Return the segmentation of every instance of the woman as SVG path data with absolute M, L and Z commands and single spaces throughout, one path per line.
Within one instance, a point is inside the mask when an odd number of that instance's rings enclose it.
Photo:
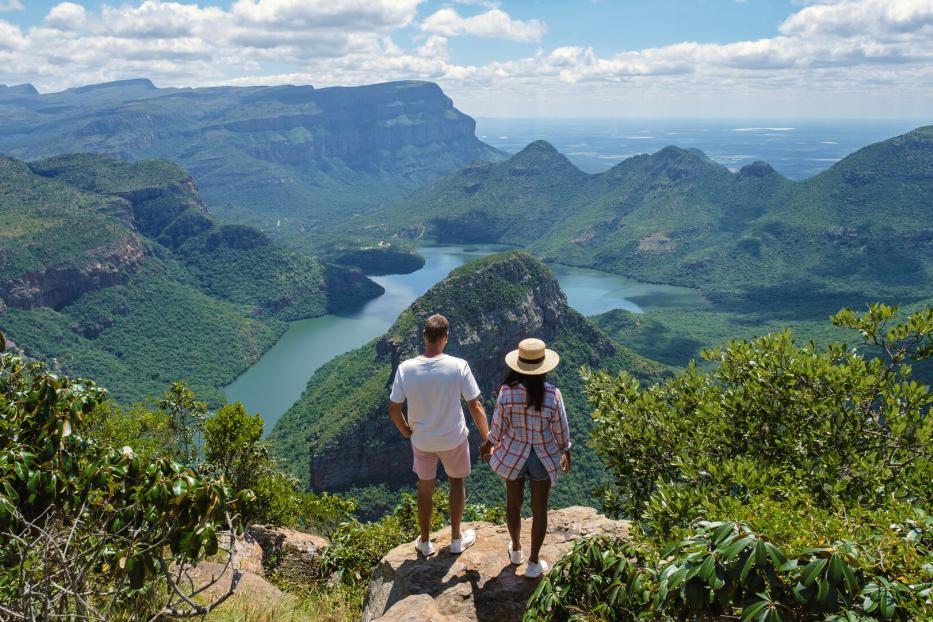
M 531 492 L 532 526 L 531 543 L 525 577 L 539 577 L 549 569 L 549 564 L 538 557 L 547 529 L 548 498 L 551 486 L 556 483 L 558 469 L 566 473 L 571 466 L 569 429 L 565 408 L 560 391 L 545 380 L 545 374 L 559 363 L 559 354 L 546 348 L 543 341 L 531 338 L 523 340 L 505 359 L 510 371 L 500 389 L 487 441 L 480 450 L 484 460 L 488 461 L 493 471 L 506 480 L 507 502 L 507 525 L 511 539 L 508 549 L 510 562 L 517 565 L 523 563 L 523 552 L 520 540 L 522 506 L 526 479 L 530 480 Z

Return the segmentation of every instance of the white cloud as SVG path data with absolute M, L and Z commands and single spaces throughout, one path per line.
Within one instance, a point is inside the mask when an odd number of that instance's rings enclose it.
M 422 22 L 421 27 L 423 31 L 448 37 L 468 35 L 486 38 L 498 38 L 524 42 L 539 42 L 547 30 L 545 24 L 538 20 L 514 20 L 505 11 L 495 8 L 471 17 L 463 17 L 454 8 L 443 8 L 434 13 Z
M 809 38 L 818 37 L 871 37 L 886 41 L 896 40 L 904 35 L 915 35 L 919 33 L 933 34 L 933 0 L 867 0 L 859 1 L 850 0 L 809 6 L 789 17 L 780 27 L 782 34 Z
M 25 8 L 21 1 L 22 0 L 0 0 L 0 12 L 19 11 L 24 10 Z
M 85 25 L 86 15 L 86 9 L 81 5 L 69 2 L 62 2 L 53 7 L 46 16 L 44 21 L 46 26 L 64 31 L 78 30 Z
M 232 9 L 234 14 L 253 24 L 260 24 L 284 29 L 325 27 L 330 28 L 371 29 L 383 29 L 404 27 L 413 21 L 417 7 L 425 0 L 237 0 Z
M 777 29 L 772 37 L 721 44 L 682 43 L 602 55 L 586 44 L 536 49 L 532 54 L 473 65 L 461 61 L 448 48 L 448 38 L 467 35 L 539 42 L 546 28 L 539 20 L 515 20 L 496 6 L 467 18 L 452 8 L 443 8 L 425 17 L 417 15 L 422 0 L 238 0 L 227 9 L 215 0 L 140 1 L 125 4 L 112 1 L 92 10 L 67 1 L 53 7 L 40 25 L 25 29 L 0 19 L 0 83 L 34 82 L 43 91 L 108 80 L 144 76 L 161 85 L 312 83 L 316 86 L 367 83 L 400 79 L 437 80 L 462 108 L 474 114 L 550 115 L 623 114 L 639 110 L 658 115 L 689 116 L 708 109 L 713 114 L 753 109 L 761 117 L 769 110 L 791 114 L 786 101 L 810 102 L 822 96 L 822 115 L 851 109 L 869 101 L 874 108 L 858 109 L 864 115 L 891 115 L 908 104 L 925 116 L 933 105 L 933 0 L 842 0 L 804 4 Z
M 0 19 L 0 51 L 11 51 L 24 49 L 28 43 L 19 28 L 15 25 Z

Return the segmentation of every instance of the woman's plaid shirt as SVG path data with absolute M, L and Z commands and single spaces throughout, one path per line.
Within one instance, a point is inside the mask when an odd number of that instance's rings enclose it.
M 542 410 L 527 407 L 527 392 L 521 384 L 503 386 L 500 390 L 494 412 L 488 437 L 494 447 L 490 460 L 490 465 L 494 472 L 506 479 L 514 479 L 526 462 L 532 447 L 549 474 L 552 484 L 556 483 L 561 454 L 571 446 L 568 422 L 565 407 L 560 391 L 550 383 L 545 383 L 545 393 Z

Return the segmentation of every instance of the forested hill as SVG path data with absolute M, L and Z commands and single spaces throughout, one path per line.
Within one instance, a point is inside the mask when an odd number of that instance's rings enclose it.
M 591 490 L 605 479 L 605 471 L 586 443 L 592 424 L 579 373 L 581 365 L 606 370 L 626 370 L 648 381 L 664 376 L 665 368 L 612 342 L 599 329 L 570 307 L 554 275 L 538 260 L 525 253 L 506 253 L 474 261 L 452 272 L 406 309 L 385 335 L 356 350 L 337 357 L 314 374 L 300 400 L 278 421 L 269 439 L 275 452 L 286 461 L 286 468 L 316 489 L 330 490 L 384 483 L 390 485 L 411 484 L 411 452 L 408 442 L 399 435 L 387 415 L 388 385 L 397 363 L 420 352 L 421 330 L 423 319 L 437 311 L 447 316 L 451 324 L 448 353 L 465 358 L 470 363 L 490 410 L 506 368 L 502 359 L 523 337 L 538 336 L 561 354 L 561 365 L 550 377 L 564 391 L 576 446 L 574 470 L 567 476 L 568 483 L 554 490 L 556 504 L 595 503 Z M 491 472 L 479 469 L 470 479 L 491 478 L 471 485 L 471 500 L 496 503 L 502 492 Z M 479 436 L 473 431 L 474 447 Z
M 499 160 L 505 155 L 475 138 L 475 121 L 458 110 L 435 83 L 413 81 L 316 89 L 310 86 L 158 88 L 145 78 L 93 85 L 44 94 L 21 88 L 0 90 L 0 152 L 26 160 L 73 152 L 98 152 L 130 159 L 164 157 L 180 163 L 189 170 L 214 211 L 226 221 L 273 227 L 284 236 L 379 206 L 438 176 L 452 173 L 474 160 Z
M 933 269 L 933 125 L 859 150 L 812 179 L 793 183 L 762 161 L 732 172 L 696 151 L 670 146 L 654 154 L 631 157 L 603 174 L 583 174 L 546 142 L 536 141 L 508 160 L 497 164 L 476 164 L 413 193 L 395 205 L 361 218 L 356 231 L 451 241 L 501 242 L 527 247 L 545 259 L 617 272 L 645 280 L 700 287 L 714 299 L 767 298 L 794 283 L 802 296 L 817 291 L 876 295 L 879 287 L 904 301 L 915 299 L 917 286 L 928 287 Z
M 125 402 L 162 394 L 169 383 L 184 378 L 213 403 L 223 401 L 222 388 L 258 358 L 284 331 L 284 320 L 317 316 L 378 295 L 383 290 L 356 270 L 323 264 L 316 259 L 274 245 L 265 234 L 248 226 L 219 226 L 208 211 L 189 173 L 164 159 L 128 163 L 106 155 L 64 155 L 31 163 L 0 156 L 0 329 L 29 356 L 48 361 L 69 374 L 91 377 L 109 387 L 117 399 Z

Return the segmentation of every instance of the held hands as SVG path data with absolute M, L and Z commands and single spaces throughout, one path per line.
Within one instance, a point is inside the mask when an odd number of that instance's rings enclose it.
M 560 470 L 565 473 L 570 471 L 571 465 L 571 456 L 569 450 L 564 452 L 561 456 L 560 463 Z
M 490 460 L 493 448 L 493 443 L 487 439 L 480 445 L 479 450 L 480 459 L 484 462 L 489 462 Z

